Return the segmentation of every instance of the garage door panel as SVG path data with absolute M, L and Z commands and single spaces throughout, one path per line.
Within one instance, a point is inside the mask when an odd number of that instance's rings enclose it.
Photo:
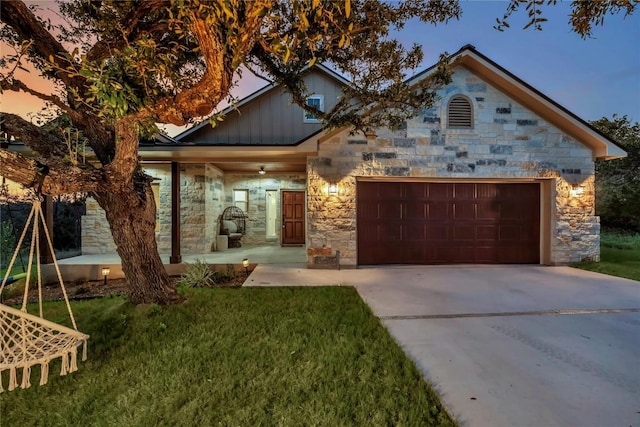
M 476 185 L 476 199 L 480 201 L 483 199 L 488 199 L 495 200 L 498 194 L 498 188 L 493 184 L 484 184 L 480 183 Z
M 394 200 L 387 204 L 379 204 L 377 209 L 378 213 L 378 219 L 402 219 L 402 206 L 399 201 Z
M 379 198 L 384 200 L 401 198 L 402 194 L 403 183 L 396 183 L 390 182 L 388 183 L 373 183 L 376 188 L 373 194 L 378 194 Z
M 501 225 L 499 228 L 499 234 L 498 239 L 503 242 L 517 241 L 521 240 L 520 229 L 522 228 L 518 225 Z
M 499 210 L 499 218 L 502 220 L 517 220 L 522 218 L 526 218 L 528 215 L 524 209 L 523 211 L 523 207 L 517 206 L 502 202 L 504 203 L 500 203 Z
M 405 218 L 408 220 L 424 220 L 428 218 L 428 204 L 424 201 L 409 201 L 404 204 Z
M 443 246 L 441 247 L 435 247 L 433 251 L 433 263 L 447 263 L 452 259 L 456 257 L 457 251 L 452 247 Z
M 488 240 L 492 241 L 496 240 L 499 236 L 499 227 L 495 224 L 478 224 L 476 228 L 476 236 L 477 240 L 484 241 Z
M 475 263 L 493 263 L 498 257 L 498 248 L 495 246 L 486 246 L 478 245 L 475 250 Z
M 453 206 L 453 218 L 457 220 L 474 220 L 476 217 L 476 207 L 474 201 L 459 201 L 461 202 L 456 201 L 456 202 Z
M 418 241 L 422 242 L 427 240 L 427 229 L 426 225 L 424 221 L 408 221 L 404 223 L 402 232 L 403 234 L 404 240 L 411 241 Z
M 400 221 L 394 221 L 392 222 L 379 222 L 376 231 L 377 240 L 383 242 L 386 241 L 392 242 L 397 241 L 402 241 L 402 225 Z
M 492 220 L 496 219 L 497 215 L 499 211 L 499 202 L 495 200 L 478 200 L 476 203 L 476 219 L 488 219 Z
M 421 183 L 405 183 L 403 190 L 403 194 L 402 192 L 404 198 L 410 200 L 425 200 L 427 197 L 427 188 Z
M 459 223 L 453 223 L 453 240 L 457 242 L 474 241 L 476 240 L 476 225 L 472 223 L 463 224 Z
M 540 191 L 539 184 L 532 183 L 514 184 L 484 183 L 419 183 L 359 182 L 357 202 L 358 244 L 358 264 L 428 264 L 451 263 L 539 263 L 540 225 Z
M 454 184 L 443 183 L 438 185 L 427 185 L 426 192 L 428 199 L 433 200 L 450 200 L 453 198 L 454 190 Z M 426 183 L 419 183 L 423 185 Z
M 476 185 L 462 185 L 456 184 L 454 187 L 453 197 L 456 201 L 460 200 L 464 201 L 468 201 L 476 199 Z
M 428 219 L 433 220 L 447 220 L 450 218 L 453 207 L 452 204 L 445 201 L 429 201 L 428 204 L 427 215 L 428 213 Z
M 435 242 L 442 241 L 446 241 L 450 239 L 450 229 L 448 228 L 446 223 L 429 221 L 426 225 L 427 235 L 429 240 Z

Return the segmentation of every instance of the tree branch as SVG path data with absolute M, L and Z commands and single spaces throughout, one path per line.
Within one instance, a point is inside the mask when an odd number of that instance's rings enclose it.
M 49 170 L 43 181 L 41 190 L 43 194 L 52 195 L 66 194 L 76 192 L 91 192 L 103 190 L 108 187 L 108 182 L 102 170 L 93 168 L 87 165 L 77 166 L 62 164 L 58 161 L 54 163 L 47 163 Z M 34 187 L 39 181 L 38 169 L 39 163 L 34 159 L 6 149 L 0 149 L 0 174 L 10 180 L 28 187 Z
M 121 23 L 124 33 L 130 36 L 127 41 L 123 38 L 118 38 L 114 40 L 101 39 L 87 53 L 87 60 L 92 61 L 99 62 L 105 59 L 111 55 L 112 50 L 124 47 L 128 41 L 130 42 L 143 34 L 158 33 L 157 41 L 159 41 L 167 27 L 164 23 L 153 22 L 147 28 L 141 23 L 141 19 L 162 8 L 166 8 L 167 4 L 166 0 L 146 0 L 137 4 L 135 8 L 128 13 Z
M 70 77 L 64 69 L 70 66 L 76 68 L 74 64 L 63 58 L 69 55 L 69 53 L 58 40 L 56 40 L 50 32 L 46 30 L 29 9 L 22 1 L 12 0 L 4 0 L 0 2 L 0 21 L 12 28 L 17 34 L 21 40 L 34 40 L 33 47 L 39 56 L 47 61 L 50 56 L 54 57 L 58 63 L 59 69 L 54 72 L 56 78 L 62 81 L 68 86 L 76 88 L 82 93 L 86 82 L 85 79 L 79 76 Z
M 208 115 L 215 107 L 228 93 L 232 83 L 235 70 L 240 63 L 237 59 L 246 57 L 255 42 L 255 35 L 259 34 L 262 18 L 252 10 L 262 8 L 264 4 L 257 2 L 248 2 L 243 10 L 244 16 L 242 20 L 241 32 L 235 36 L 238 42 L 231 56 L 228 51 L 227 29 L 222 22 L 212 26 L 208 19 L 196 16 L 196 12 L 192 11 L 188 27 L 196 40 L 207 68 L 199 81 L 195 85 L 183 90 L 176 96 L 170 96 L 159 99 L 154 106 L 141 111 L 143 116 L 152 116 L 157 122 L 170 123 L 180 126 L 185 124 L 191 119 Z
M 14 79 L 10 82 L 6 80 L 0 81 L 0 89 L 13 91 L 17 92 L 21 90 L 30 94 L 42 100 L 50 102 L 68 114 L 74 122 L 84 122 L 84 117 L 65 103 L 58 97 L 54 95 L 47 95 L 30 88 L 20 80 Z
M 33 124 L 17 115 L 9 113 L 0 113 L 2 118 L 1 129 L 5 132 L 41 155 L 45 159 L 49 159 L 58 157 L 63 158 L 69 154 L 66 148 L 66 143 L 53 133 L 46 131 L 40 127 Z

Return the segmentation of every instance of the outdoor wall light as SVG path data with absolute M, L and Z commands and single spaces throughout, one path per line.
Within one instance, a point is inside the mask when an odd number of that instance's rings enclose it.
M 265 175 L 266 173 L 265 168 L 264 170 L 264 166 L 261 166 L 259 172 L 257 172 L 261 175 Z
M 248 278 L 248 270 L 249 262 L 248 258 L 244 258 L 242 261 L 242 264 L 245 269 L 245 273 Z
M 104 278 L 104 283 L 105 287 L 107 283 L 107 277 L 110 273 L 110 268 L 108 267 L 103 267 L 101 271 Z
M 337 195 L 338 193 L 338 185 L 335 183 L 331 183 L 333 184 L 329 184 L 328 191 L 329 194 L 333 195 Z
M 574 197 L 579 197 L 583 195 L 585 190 L 583 186 L 581 186 L 573 185 L 570 191 L 571 196 Z

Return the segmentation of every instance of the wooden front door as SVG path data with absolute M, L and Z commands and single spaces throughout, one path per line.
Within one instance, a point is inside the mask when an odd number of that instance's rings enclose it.
M 305 243 L 305 191 L 282 191 L 282 245 L 296 245 Z

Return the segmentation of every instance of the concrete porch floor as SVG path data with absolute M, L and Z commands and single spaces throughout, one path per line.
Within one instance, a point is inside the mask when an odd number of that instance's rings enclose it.
M 196 254 L 183 255 L 182 258 L 183 263 L 192 263 L 199 259 L 208 263 L 215 264 L 240 264 L 244 258 L 248 258 L 251 264 L 284 264 L 297 263 L 306 264 L 306 251 L 304 247 L 282 247 L 278 245 L 245 245 L 239 248 L 230 248 L 224 251 Z M 118 254 L 83 255 L 69 258 L 57 261 L 61 265 L 82 265 L 93 264 L 97 265 L 108 264 L 120 264 L 120 259 Z M 169 264 L 169 254 L 161 254 L 161 258 L 164 264 Z
M 283 264 L 300 269 L 306 269 L 306 250 L 304 246 L 298 247 L 282 247 L 278 245 L 245 245 L 239 248 L 231 248 L 221 252 L 183 255 L 181 264 L 169 264 L 169 254 L 161 254 L 161 258 L 167 270 L 170 275 L 178 275 L 183 272 L 186 264 L 200 260 L 212 264 L 241 264 L 243 259 L 247 258 L 251 265 Z M 110 269 L 109 278 L 115 279 L 124 277 L 121 266 L 121 260 L 117 254 L 101 254 L 97 255 L 84 255 L 63 259 L 58 261 L 64 281 L 81 279 L 98 280 L 102 279 L 102 268 L 106 267 Z M 56 281 L 56 274 L 53 265 L 43 265 L 43 275 L 48 280 Z

